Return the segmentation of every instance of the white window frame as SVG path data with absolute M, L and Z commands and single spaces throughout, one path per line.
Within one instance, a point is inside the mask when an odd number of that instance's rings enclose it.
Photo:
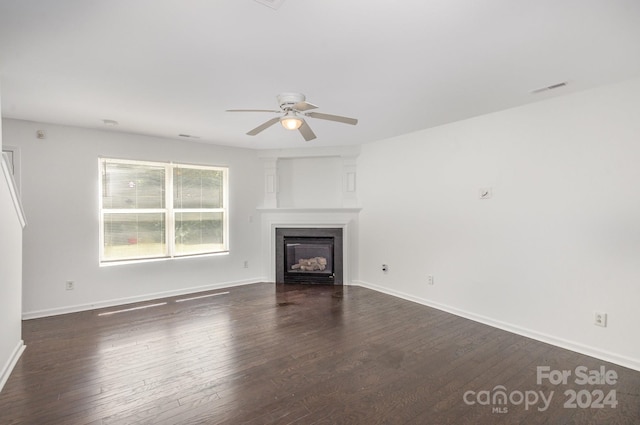
M 229 197 L 228 190 L 228 183 L 229 169 L 225 166 L 202 165 L 181 163 L 134 160 L 108 157 L 98 157 L 99 209 L 99 264 L 102 266 L 184 258 L 229 254 L 229 225 L 228 202 Z M 104 218 L 106 213 L 137 213 L 135 212 L 154 213 L 162 213 L 165 217 L 165 242 L 167 249 L 166 255 L 149 257 L 140 257 L 127 259 L 111 260 L 104 258 Z M 104 161 L 122 164 L 161 167 L 165 168 L 165 208 L 116 209 L 103 207 L 103 179 L 104 175 L 103 170 Z M 221 212 L 223 216 L 223 249 L 209 252 L 188 254 L 176 254 L 175 249 L 175 212 L 183 213 L 194 212 Z M 174 208 L 173 180 L 174 168 L 182 168 L 212 170 L 222 171 L 223 175 L 223 203 L 222 208 Z

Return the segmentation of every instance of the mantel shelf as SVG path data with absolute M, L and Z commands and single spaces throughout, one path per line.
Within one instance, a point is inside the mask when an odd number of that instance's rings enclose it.
M 346 208 L 342 207 L 324 208 L 319 207 L 297 208 L 268 208 L 259 207 L 257 210 L 264 213 L 358 213 L 363 209 L 360 207 L 352 207 Z

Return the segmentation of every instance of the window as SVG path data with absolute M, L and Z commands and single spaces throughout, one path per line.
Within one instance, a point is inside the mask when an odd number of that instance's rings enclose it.
M 101 158 L 99 162 L 100 172 L 100 262 L 105 263 L 156 258 L 168 258 L 224 252 L 228 251 L 227 168 L 167 163 L 159 163 Z

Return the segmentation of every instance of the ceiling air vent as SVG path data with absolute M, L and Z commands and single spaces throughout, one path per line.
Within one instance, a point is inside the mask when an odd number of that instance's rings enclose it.
M 533 90 L 529 93 L 533 94 L 536 94 L 551 90 L 557 89 L 565 86 L 569 83 L 565 82 L 562 82 L 554 84 L 544 87 Z
M 276 10 L 280 8 L 280 7 L 284 1 L 285 0 L 254 0 L 257 2 L 264 5 Z

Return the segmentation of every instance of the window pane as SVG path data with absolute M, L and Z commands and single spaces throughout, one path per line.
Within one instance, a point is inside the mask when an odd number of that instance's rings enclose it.
M 164 208 L 165 167 L 142 164 L 127 164 L 105 162 L 103 168 L 103 208 L 133 209 L 140 208 Z
M 165 222 L 163 213 L 129 213 L 123 214 L 105 213 L 104 218 L 104 255 L 103 260 L 107 261 L 154 257 L 167 255 L 165 236 Z
M 184 213 L 176 212 L 175 247 L 175 251 L 176 255 L 216 252 L 224 250 L 223 229 L 223 213 L 219 212 L 192 212 Z
M 212 170 L 192 168 L 180 168 L 174 168 L 174 208 L 223 208 L 223 172 L 220 170 Z
M 204 167 L 166 163 L 141 162 L 113 159 L 100 159 L 100 178 L 102 197 L 101 217 L 103 246 L 101 261 L 108 262 L 198 254 L 227 251 L 226 211 L 225 206 L 227 169 L 220 167 Z M 166 193 L 172 191 L 175 195 L 165 200 Z M 172 239 L 165 240 L 168 233 Z

